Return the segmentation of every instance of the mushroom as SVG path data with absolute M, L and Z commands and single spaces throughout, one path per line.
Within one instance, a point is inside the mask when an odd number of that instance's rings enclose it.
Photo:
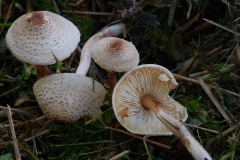
M 38 102 L 40 107 L 46 117 L 56 123 L 60 124 L 64 124 L 73 122 L 85 116 L 95 116 L 101 113 L 100 107 L 99 107 L 102 103 L 105 97 L 105 92 L 106 92 L 104 88 L 101 84 L 96 81 L 93 82 L 92 78 L 72 73 L 60 73 L 58 74 L 54 74 L 44 77 L 40 79 L 34 84 L 33 89 L 36 98 Z
M 47 11 L 37 11 L 25 14 L 18 18 L 11 26 L 8 31 L 6 35 L 6 42 L 8 47 L 13 55 L 19 60 L 23 62 L 29 63 L 37 66 L 37 70 L 42 70 L 38 72 L 40 77 L 44 76 L 44 74 L 50 74 L 50 72 L 46 66 L 40 66 L 43 65 L 50 65 L 63 60 L 69 57 L 71 53 L 75 50 L 80 40 L 80 33 L 77 27 L 71 22 L 63 17 L 51 12 Z M 40 74 L 42 72 L 43 75 Z
M 123 32 L 124 28 L 124 24 L 122 23 L 119 23 L 112 25 L 105 28 L 91 37 L 84 45 L 82 49 L 79 66 L 78 67 L 76 73 L 82 75 L 86 75 L 86 74 L 88 71 L 90 64 L 91 60 L 91 56 L 90 51 L 93 45 L 99 40 L 106 37 L 118 36 L 119 35 Z
M 188 115 L 185 107 L 184 107 L 178 102 L 177 102 L 168 95 L 170 91 L 174 89 L 178 85 L 176 81 L 170 71 L 163 67 L 158 65 L 148 64 L 150 65 L 143 65 L 139 66 L 132 70 L 126 73 L 118 82 L 115 87 L 113 92 L 112 101 L 114 112 L 119 122 L 128 130 L 133 133 L 145 135 L 169 135 L 173 134 L 178 137 L 195 159 L 200 160 L 210 160 L 212 159 L 209 155 L 199 143 L 194 138 L 184 125 L 182 122 L 186 121 Z
M 89 68 L 91 60 L 91 56 L 90 52 L 93 45 L 94 47 L 95 43 L 104 38 L 108 37 L 117 36 L 121 34 L 125 28 L 123 23 L 118 23 L 113 25 L 112 25 L 105 28 L 91 37 L 84 45 L 82 49 L 80 61 L 80 63 L 77 69 L 76 73 L 82 75 L 86 75 L 87 72 Z M 113 74 L 108 75 L 111 77 L 112 75 Z M 114 78 L 116 76 L 113 76 L 113 80 Z
M 94 61 L 101 67 L 107 70 L 108 72 L 109 81 L 110 85 L 110 90 L 111 94 L 116 82 L 116 77 L 115 72 L 125 72 L 130 70 L 134 68 L 138 65 L 139 61 L 139 54 L 137 50 L 134 45 L 130 42 L 126 41 L 126 40 L 114 37 L 108 37 L 100 40 L 95 43 L 91 49 L 91 55 Z

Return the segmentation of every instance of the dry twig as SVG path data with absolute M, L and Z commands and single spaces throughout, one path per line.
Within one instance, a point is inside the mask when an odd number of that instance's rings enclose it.
M 20 152 L 19 150 L 18 143 L 15 132 L 13 124 L 12 115 L 11 110 L 9 105 L 7 105 L 7 114 L 9 122 L 11 132 L 14 146 L 15 154 L 17 160 L 21 160 Z
M 9 108 L 12 112 L 18 112 L 16 113 L 24 114 L 31 118 L 33 118 L 33 115 L 25 111 L 19 109 L 13 108 Z M 0 106 L 0 110 L 3 109 L 1 110 L 6 110 L 7 112 L 8 108 L 8 107 Z M 1 115 L 0 117 L 1 119 Z
M 79 45 L 77 46 L 77 50 L 75 50 L 71 56 L 71 57 L 68 63 L 68 69 L 71 69 L 71 66 L 74 60 L 77 53 L 81 54 L 81 49 Z
M 60 11 L 57 4 L 55 0 L 52 0 L 52 2 L 57 14 L 61 15 Z
M 168 19 L 168 24 L 171 28 L 172 24 L 174 15 L 177 3 L 177 0 L 172 0 L 169 14 Z
M 198 80 L 197 82 L 197 80 L 186 77 L 176 74 L 173 73 L 174 77 L 178 79 L 186 81 L 192 83 L 200 85 L 198 84 L 200 84 Z M 226 91 L 227 92 L 232 95 L 240 98 L 240 95 L 234 92 L 224 89 L 220 87 L 208 84 L 204 84 L 210 88 L 215 89 L 222 89 Z
M 232 122 L 233 123 L 229 116 L 228 116 L 221 106 L 216 99 L 212 94 L 206 85 L 201 78 L 198 78 L 200 84 L 209 97 L 212 101 L 216 107 L 219 111 L 230 126 L 232 126 Z
M 103 12 L 94 12 L 80 11 L 75 11 L 61 10 L 61 12 L 66 13 L 73 13 L 73 12 L 77 14 L 81 14 L 94 15 L 108 16 L 113 15 L 111 13 Z
M 24 147 L 20 144 L 19 143 L 20 148 L 24 151 L 28 153 L 33 159 L 34 160 L 41 160 L 39 159 L 30 151 Z
M 39 133 L 38 133 L 35 135 L 26 139 L 25 138 L 25 142 L 26 142 L 35 138 L 43 135 L 46 134 L 50 133 L 51 130 L 49 129 L 47 129 L 43 131 Z
M 186 125 L 188 127 L 199 129 L 205 131 L 217 134 L 220 134 L 220 132 L 216 130 L 209 129 L 201 127 L 200 127 L 193 125 L 184 123 L 184 125 Z
M 109 129 L 115 131 L 120 132 L 133 137 L 139 139 L 143 140 L 143 137 L 136 135 L 126 131 L 120 129 L 116 129 L 111 127 L 105 126 L 106 129 Z M 147 138 L 144 140 L 148 142 L 156 145 L 167 149 L 171 149 L 171 147 L 160 143 L 154 141 Z
M 210 139 L 207 143 L 205 148 L 208 149 L 210 149 L 212 144 L 213 143 L 220 138 L 227 135 L 228 134 L 232 132 L 240 127 L 240 123 L 238 123 L 234 125 L 224 131 L 219 135 Z
M 5 17 L 4 23 L 6 23 L 10 17 L 12 8 L 15 1 L 16 0 L 13 0 L 8 9 L 6 19 Z M 5 27 L 1 27 L 0 31 L 0 35 L 1 34 L 4 28 Z

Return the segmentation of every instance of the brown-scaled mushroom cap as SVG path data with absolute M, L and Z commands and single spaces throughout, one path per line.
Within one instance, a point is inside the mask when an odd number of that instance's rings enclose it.
M 46 117 L 51 120 L 58 123 L 68 123 L 73 122 L 79 119 L 84 116 L 95 116 L 101 113 L 100 107 L 104 99 L 106 91 L 102 85 L 96 81 L 93 81 L 91 78 L 72 73 L 63 73 L 59 74 L 55 74 L 42 78 L 35 83 L 33 87 L 33 91 L 41 109 Z
M 132 70 L 126 73 L 118 82 L 114 89 L 112 99 L 113 106 L 114 112 L 119 122 L 128 130 L 133 133 L 145 135 L 172 135 L 172 132 L 158 119 L 153 111 L 149 109 L 145 109 L 141 103 L 141 98 L 145 96 L 151 96 L 157 99 L 171 115 L 177 119 L 183 121 L 187 119 L 188 115 L 185 107 L 184 107 L 179 103 L 174 100 L 168 95 L 170 91 L 174 89 L 178 85 L 176 81 L 170 71 L 163 67 L 158 65 L 154 65 L 143 65 L 139 66 Z
M 122 39 L 114 37 L 108 37 L 100 40 L 95 43 L 91 49 L 91 55 L 94 61 L 100 66 L 105 69 L 109 71 L 122 72 L 128 71 L 134 68 L 138 65 L 139 61 L 139 54 L 136 48 L 135 47 L 132 43 Z
M 6 42 L 8 47 L 12 53 L 18 60 L 29 63 L 35 65 L 48 65 L 56 63 L 56 61 L 61 61 L 69 57 L 71 53 L 75 50 L 80 40 L 80 33 L 77 27 L 73 23 L 59 15 L 46 11 L 38 11 L 36 12 L 31 12 L 21 16 L 15 21 L 9 29 L 6 35 Z

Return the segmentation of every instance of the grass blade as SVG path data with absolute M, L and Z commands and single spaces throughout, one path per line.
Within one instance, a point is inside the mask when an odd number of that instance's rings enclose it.
M 216 26 L 225 30 L 229 32 L 237 35 L 238 36 L 240 36 L 240 33 L 236 32 L 232 30 L 217 23 L 211 20 L 209 20 L 204 18 L 202 19 Z

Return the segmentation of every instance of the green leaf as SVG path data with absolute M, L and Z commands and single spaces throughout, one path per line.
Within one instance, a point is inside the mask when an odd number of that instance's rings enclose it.
M 22 12 L 24 12 L 25 11 L 21 4 L 20 4 L 17 2 L 15 2 L 14 6 Z
M 18 85 L 16 88 L 9 90 L 1 94 L 0 97 L 2 97 L 20 88 Z
M 237 99 L 231 95 L 225 90 L 220 90 L 221 93 L 224 98 L 224 100 L 227 105 L 228 106 L 232 104 L 233 102 L 237 102 Z
M 12 153 L 8 153 L 2 156 L 0 156 L 0 160 L 14 160 L 11 154 Z
M 13 23 L 0 23 L 0 27 L 10 27 L 12 24 Z

